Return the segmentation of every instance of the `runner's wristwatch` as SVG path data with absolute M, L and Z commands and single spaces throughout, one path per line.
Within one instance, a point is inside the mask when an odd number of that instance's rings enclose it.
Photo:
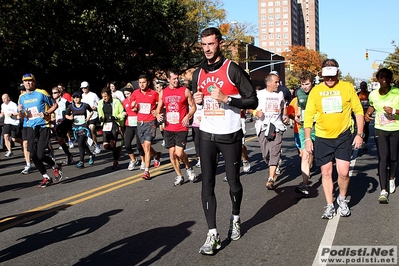
M 360 136 L 363 140 L 365 137 L 365 133 L 358 133 L 357 135 Z

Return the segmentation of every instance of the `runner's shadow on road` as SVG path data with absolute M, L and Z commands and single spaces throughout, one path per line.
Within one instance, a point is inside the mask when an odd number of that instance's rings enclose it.
M 116 265 L 120 266 L 127 265 L 151 265 L 160 259 L 192 234 L 188 229 L 196 223 L 193 221 L 186 221 L 175 226 L 155 228 L 120 240 L 110 244 L 85 258 L 81 258 L 79 262 L 75 264 L 75 266 L 82 265 Z M 149 258 L 150 254 L 153 257 Z
M 61 242 L 70 239 L 87 235 L 95 231 L 104 225 L 109 222 L 111 216 L 123 211 L 122 209 L 116 209 L 97 216 L 87 217 L 71 221 L 67 223 L 61 224 L 35 234 L 29 235 L 17 240 L 19 243 L 9 247 L 0 251 L 0 262 L 8 261 L 12 259 L 49 246 L 55 243 Z
M 266 201 L 266 202 L 256 213 L 253 217 L 246 221 L 242 223 L 241 228 L 241 234 L 243 235 L 252 228 L 269 220 L 280 213 L 285 211 L 295 205 L 305 197 L 295 192 L 296 186 L 286 186 L 284 187 L 277 187 L 272 191 L 268 191 L 267 193 L 271 192 L 275 192 L 276 196 Z M 318 192 L 317 187 L 320 186 L 320 183 L 315 183 L 311 189 L 311 193 L 309 197 L 318 197 Z

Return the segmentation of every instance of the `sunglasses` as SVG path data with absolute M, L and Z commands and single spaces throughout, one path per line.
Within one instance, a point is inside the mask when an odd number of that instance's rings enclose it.
M 52 94 L 58 94 L 60 92 L 52 92 Z

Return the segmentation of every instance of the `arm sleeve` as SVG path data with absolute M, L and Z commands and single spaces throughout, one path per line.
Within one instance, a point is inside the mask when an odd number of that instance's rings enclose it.
M 241 109 L 256 109 L 258 105 L 258 100 L 255 89 L 253 87 L 248 74 L 240 67 L 236 64 L 232 62 L 230 65 L 228 74 L 231 80 L 235 85 L 238 89 L 241 96 L 239 99 L 235 98 L 232 99 L 231 105 Z

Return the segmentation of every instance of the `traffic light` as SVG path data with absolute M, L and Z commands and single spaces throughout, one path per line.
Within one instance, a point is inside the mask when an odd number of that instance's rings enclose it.
M 369 55 L 367 51 L 365 56 L 366 58 L 366 60 L 369 60 Z

